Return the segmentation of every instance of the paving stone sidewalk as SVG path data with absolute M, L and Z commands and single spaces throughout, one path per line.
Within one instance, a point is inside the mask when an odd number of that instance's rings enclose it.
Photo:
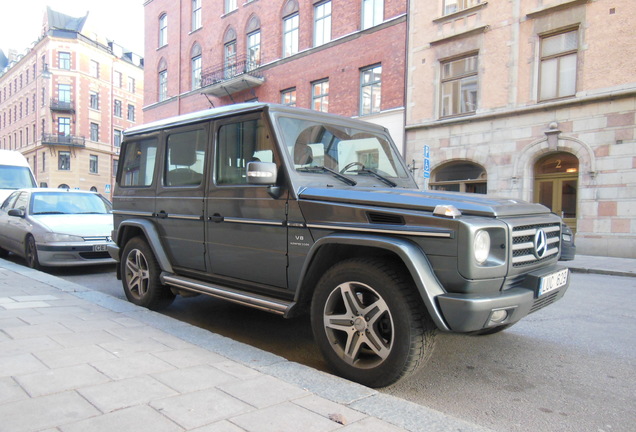
M 83 432 L 144 431 L 249 432 L 396 431 L 480 431 L 484 429 L 432 410 L 284 359 L 277 356 L 58 278 L 0 259 L 0 432 Z

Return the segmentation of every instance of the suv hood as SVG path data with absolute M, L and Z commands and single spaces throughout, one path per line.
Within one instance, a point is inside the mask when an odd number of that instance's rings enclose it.
M 347 203 L 359 205 L 417 210 L 433 211 L 437 205 L 453 205 L 465 215 L 470 215 L 498 217 L 516 216 L 551 213 L 548 208 L 540 204 L 529 203 L 521 200 L 495 197 L 486 195 L 449 192 L 425 191 L 414 189 L 362 188 L 317 188 L 311 187 L 298 190 L 299 200 L 321 201 Z

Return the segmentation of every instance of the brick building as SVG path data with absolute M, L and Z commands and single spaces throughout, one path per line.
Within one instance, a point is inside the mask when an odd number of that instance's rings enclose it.
M 407 23 L 407 0 L 336 0 L 324 1 L 302 0 L 229 0 L 210 2 L 195 0 L 176 2 L 168 0 L 150 0 L 145 3 L 145 117 L 148 121 L 216 106 L 249 101 L 274 102 L 321 110 L 378 123 L 388 127 L 401 149 L 404 135 L 404 87 Z
M 419 181 L 425 187 L 508 196 L 546 204 L 576 230 L 578 253 L 636 258 L 636 48 L 633 24 L 636 20 L 636 2 L 629 0 L 517 0 L 500 1 L 468 0 L 411 0 L 409 13 L 410 27 L 408 49 L 406 136 L 407 160 L 415 159 Z M 421 174 L 424 147 L 430 148 L 430 180 Z
M 143 70 L 141 58 L 117 45 L 93 35 L 89 37 L 82 33 L 87 16 L 76 18 L 62 14 L 47 8 L 44 18 L 42 35 L 22 55 L 0 56 L 6 64 L 0 64 L 0 148 L 20 151 L 27 157 L 40 186 L 75 188 L 98 191 L 107 197 L 113 182 L 123 130 L 143 121 Z

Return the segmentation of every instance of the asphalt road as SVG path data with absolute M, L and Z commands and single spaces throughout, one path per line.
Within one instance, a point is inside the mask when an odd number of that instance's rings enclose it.
M 569 291 L 561 301 L 530 316 L 506 331 L 495 335 L 475 337 L 440 333 L 431 361 L 415 377 L 380 390 L 497 431 L 598 431 L 610 432 L 633 431 L 636 424 L 636 278 L 581 274 L 573 274 Z M 286 320 L 274 315 L 202 296 L 191 298 L 179 298 L 165 311 L 167 315 L 275 353 L 284 357 L 323 370 L 327 369 L 312 339 L 308 318 Z M 120 283 L 115 279 L 113 267 L 80 269 L 58 269 L 49 272 L 60 277 L 124 299 Z

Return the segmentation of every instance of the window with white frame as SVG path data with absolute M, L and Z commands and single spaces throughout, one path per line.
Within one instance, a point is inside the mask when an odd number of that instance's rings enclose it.
M 191 30 L 194 31 L 200 28 L 201 28 L 202 24 L 201 15 L 201 0 L 192 0 L 192 25 Z
M 159 72 L 158 78 L 158 101 L 160 102 L 166 100 L 168 97 L 168 70 L 163 70 Z
M 297 53 L 299 49 L 299 17 L 298 12 L 283 19 L 283 57 L 288 57 Z
M 114 129 L 113 134 L 113 143 L 114 147 L 118 148 L 121 147 L 122 139 L 122 131 L 117 129 Z
M 362 30 L 367 29 L 382 23 L 384 20 L 384 0 L 362 0 Z
M 136 89 L 136 86 L 135 79 L 131 77 L 128 77 L 128 91 L 131 93 L 135 93 Z
M 331 1 L 327 1 L 322 3 L 321 3 L 314 6 L 314 46 L 319 46 L 331 41 L 331 28 L 332 24 L 331 7 Z
M 90 105 L 89 105 L 91 109 L 98 110 L 99 110 L 99 93 L 94 91 L 90 91 L 89 94 Z
M 98 142 L 99 140 L 99 125 L 96 123 L 90 123 L 90 137 L 91 141 Z
M 237 0 L 225 0 L 225 12 L 226 14 L 231 12 L 237 9 L 238 5 L 238 4 Z
M 548 100 L 571 96 L 575 95 L 576 91 L 577 60 L 578 52 L 578 29 L 546 36 L 541 39 L 541 46 L 539 96 L 539 100 Z
M 128 104 L 127 111 L 127 120 L 134 122 L 135 120 L 135 106 L 131 104 Z
M 99 63 L 96 61 L 91 59 L 89 68 L 89 73 L 92 77 L 99 78 Z
M 59 66 L 60 69 L 69 70 L 71 69 L 71 54 L 68 52 L 59 52 L 58 56 Z
M 69 84 L 58 84 L 58 99 L 60 103 L 66 104 L 70 104 L 71 100 L 71 85 Z
M 94 174 L 98 174 L 98 156 L 96 155 L 91 155 L 93 154 L 89 155 L 89 173 Z
M 312 83 L 312 109 L 323 112 L 328 112 L 329 98 L 329 80 L 325 79 Z
M 296 87 L 292 88 L 281 91 L 281 104 L 289 106 L 296 106 Z
M 201 87 L 201 82 L 202 62 L 201 55 L 197 55 L 191 59 L 191 77 L 192 91 Z
M 123 84 L 123 77 L 122 73 L 118 71 L 114 71 L 113 76 L 113 85 L 119 88 L 121 88 Z
M 113 115 L 116 117 L 121 118 L 122 116 L 122 101 L 120 100 L 114 100 L 114 106 Z
M 230 78 L 235 76 L 237 71 L 237 44 L 235 39 L 225 44 L 224 49 L 224 74 L 225 78 Z
M 70 163 L 71 162 L 70 157 L 71 155 L 69 151 L 59 151 L 58 154 L 58 170 L 71 170 Z
M 382 65 L 375 65 L 361 70 L 360 93 L 360 115 L 367 115 L 381 112 L 381 89 Z
M 481 0 L 443 0 L 443 14 L 446 15 L 453 13 L 475 6 L 481 2 Z
M 247 51 L 248 59 L 247 69 L 250 70 L 254 69 L 260 66 L 261 62 L 261 34 L 260 30 L 247 34 Z
M 166 45 L 168 40 L 168 33 L 167 35 L 168 27 L 168 19 L 167 14 L 164 14 L 160 16 L 159 21 L 159 40 L 158 47 L 162 47 Z
M 473 113 L 477 110 L 478 75 L 478 56 L 475 54 L 461 58 L 443 62 L 441 64 L 441 117 L 445 117 Z

